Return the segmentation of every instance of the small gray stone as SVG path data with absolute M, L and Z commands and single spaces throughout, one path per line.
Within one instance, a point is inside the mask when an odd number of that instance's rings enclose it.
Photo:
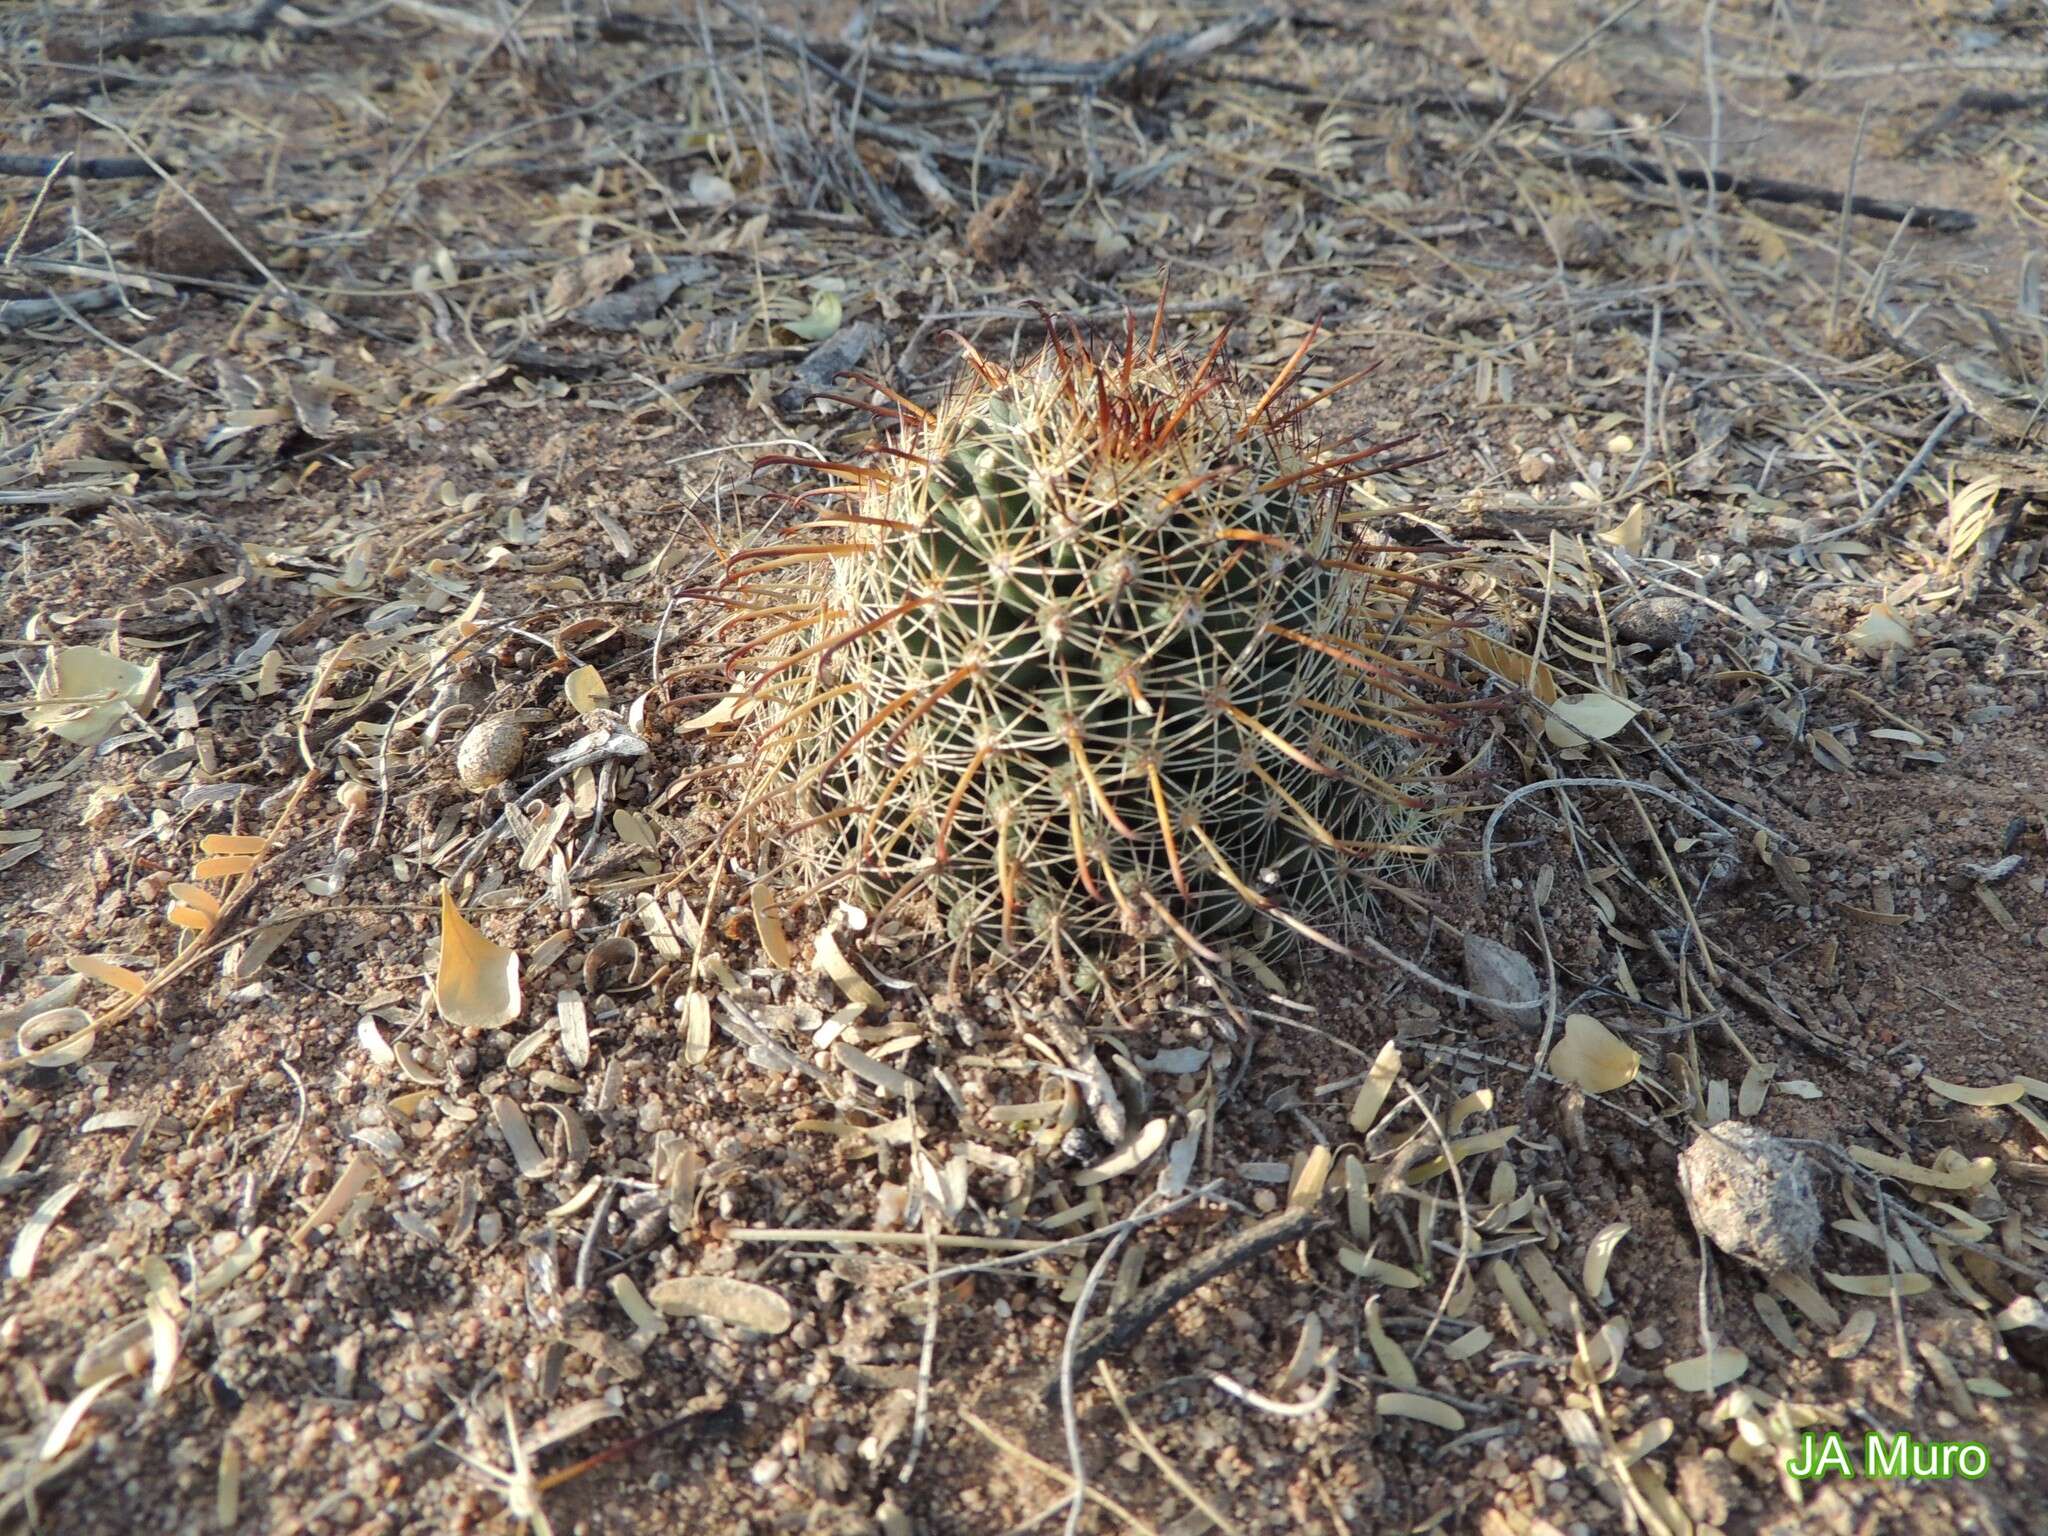
M 1567 268 L 1582 269 L 1598 265 L 1614 244 L 1613 235 L 1603 222 L 1593 217 L 1581 215 L 1564 220 L 1554 228 L 1558 256 Z
M 1807 1267 L 1822 1233 L 1823 1217 L 1808 1160 L 1795 1148 L 1747 1123 L 1725 1122 L 1701 1132 L 1679 1159 L 1677 1178 L 1694 1226 L 1727 1255 L 1766 1272 Z
M 1470 933 L 1465 938 L 1464 963 L 1467 986 L 1484 1000 L 1475 1005 L 1485 1017 L 1499 1024 L 1518 1024 L 1530 1030 L 1539 1026 L 1542 1019 L 1542 987 L 1532 963 L 1521 954 L 1496 941 Z
M 1682 646 L 1691 640 L 1698 627 L 1699 615 L 1697 607 L 1687 599 L 1673 595 L 1659 595 L 1641 599 L 1625 606 L 1616 613 L 1614 622 L 1617 635 L 1625 642 L 1645 644 L 1655 652 Z

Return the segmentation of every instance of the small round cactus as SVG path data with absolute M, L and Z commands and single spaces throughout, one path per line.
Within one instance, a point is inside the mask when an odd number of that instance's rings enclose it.
M 1288 400 L 1309 343 L 1255 396 L 1222 361 L 1223 337 L 1199 360 L 1161 349 L 1156 319 L 1150 337 L 1093 354 L 1076 333 L 1012 368 L 967 351 L 963 381 L 932 411 L 898 399 L 880 443 L 858 463 L 775 458 L 825 478 L 787 495 L 795 516 L 729 557 L 721 598 L 736 609 L 725 663 L 752 700 L 762 758 L 754 804 L 796 829 L 817 883 L 852 882 L 897 904 L 922 900 L 957 941 L 977 951 L 1057 944 L 1087 959 L 1122 937 L 1167 937 L 1208 956 L 1220 941 L 1255 944 L 1342 931 L 1370 909 L 1369 887 L 1395 863 L 1427 857 L 1436 798 L 1428 775 L 1460 703 L 1442 655 L 1458 592 L 1406 551 L 1368 545 L 1342 517 L 1350 479 L 1388 466 L 1390 444 L 1333 454 L 1299 425 L 1314 399 Z

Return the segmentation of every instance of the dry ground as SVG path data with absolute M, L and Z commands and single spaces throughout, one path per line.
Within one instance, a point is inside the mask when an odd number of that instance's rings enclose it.
M 2031 1530 L 2048 1467 L 2048 1338 L 2011 1322 L 2048 1291 L 2048 740 L 2037 414 L 2048 347 L 2035 260 L 2048 202 L 2047 25 L 2023 5 L 1720 3 L 1229 7 L 915 4 L 882 7 L 388 1 L 227 11 L 21 4 L 0 18 L 10 116 L 0 217 L 0 604 L 9 651 L 0 752 L 0 1199 L 12 1260 L 0 1287 L 0 1513 L 51 1530 L 422 1531 L 503 1526 L 536 1498 L 557 1530 L 990 1532 L 1064 1526 L 1077 1462 L 1087 1531 Z M 1443 457 L 1362 490 L 1362 514 L 1481 550 L 1552 663 L 1644 706 L 1604 750 L 1560 753 L 1525 708 L 1495 716 L 1473 777 L 1481 810 L 1542 778 L 1633 779 L 1684 803 L 1597 786 L 1517 800 L 1483 881 L 1479 816 L 1453 836 L 1438 883 L 1388 914 L 1386 941 L 1450 974 L 1469 930 L 1555 964 L 1557 1014 L 1596 1015 L 1642 1058 L 1635 1082 L 1590 1096 L 1538 1070 L 1542 1045 L 1379 968 L 1315 965 L 1228 998 L 1155 974 L 1085 1022 L 1193 1162 L 1077 1182 L 1106 1151 L 1044 1135 L 1046 998 L 1015 978 L 949 979 L 910 932 L 844 933 L 889 999 L 857 1021 L 809 960 L 827 909 L 774 894 L 775 847 L 716 847 L 741 742 L 692 723 L 726 686 L 706 661 L 705 558 L 759 515 L 746 472 L 757 453 L 848 447 L 859 423 L 802 383 L 820 341 L 916 394 L 944 383 L 950 326 L 997 351 L 1031 343 L 1031 300 L 1119 324 L 1165 277 L 1178 333 L 1269 367 L 1323 320 L 1312 385 L 1381 365 L 1331 409 L 1341 431 L 1419 435 Z M 1810 1144 L 1830 1222 L 1812 1283 L 1765 1283 L 1696 1239 L 1673 1177 L 1695 1123 L 1732 1114 Z M 1218 1277 L 1076 1383 L 1074 1441 L 1039 1399 L 1078 1304 L 1099 1317 L 1273 1210 L 1314 1146 L 1348 1155 L 1315 1231 Z M 1992 1473 L 1979 1482 L 1792 1484 L 1777 1458 L 1812 1423 L 1983 1441 Z M 434 1009 L 438 883 L 456 874 L 464 909 L 522 961 L 525 1013 L 504 1029 L 460 1030 Z M 27 706 L 55 646 L 98 647 L 160 669 L 160 686 L 91 749 L 39 729 Z M 453 743 L 475 716 L 532 710 L 525 788 L 593 732 L 649 748 L 561 776 L 487 847 L 504 799 L 457 783 Z M 751 1281 L 789 1309 L 779 1334 L 647 1308 L 704 1275 Z M 909 1119 L 829 1047 L 836 1037 L 923 1085 Z M 1346 1123 L 1365 1071 L 1396 1040 L 1402 1075 L 1367 1134 Z

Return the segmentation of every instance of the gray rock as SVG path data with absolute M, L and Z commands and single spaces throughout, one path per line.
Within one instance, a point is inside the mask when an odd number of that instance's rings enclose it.
M 1720 1250 L 1737 1260 L 1766 1272 L 1807 1267 L 1823 1231 L 1823 1217 L 1809 1162 L 1797 1149 L 1747 1123 L 1725 1122 L 1701 1132 L 1678 1160 L 1678 1181 L 1694 1226 Z
M 1614 619 L 1616 634 L 1625 642 L 1645 644 L 1655 652 L 1682 646 L 1691 640 L 1699 625 L 1699 609 L 1685 598 L 1673 595 L 1659 595 L 1640 599 L 1619 610 Z
M 1486 1018 L 1501 1024 L 1518 1024 L 1527 1029 L 1539 1028 L 1543 1016 L 1542 985 L 1534 967 L 1526 957 L 1494 940 L 1469 933 L 1465 939 L 1464 964 L 1467 987 L 1485 1000 L 1475 1004 Z

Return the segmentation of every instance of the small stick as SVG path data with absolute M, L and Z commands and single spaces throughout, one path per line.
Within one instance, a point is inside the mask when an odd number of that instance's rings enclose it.
M 0 175 L 44 178 L 64 174 L 87 180 L 145 179 L 153 173 L 147 161 L 133 156 L 76 157 L 67 152 L 56 156 L 42 156 L 11 154 L 0 155 Z
M 1176 1267 L 1099 1321 L 1073 1351 L 1072 1370 L 1076 1374 L 1093 1367 L 1097 1361 L 1128 1346 L 1183 1299 L 1212 1280 L 1308 1234 L 1320 1221 L 1313 1207 L 1303 1206 L 1286 1209 L 1253 1225 Z M 1060 1392 L 1063 1370 L 1054 1370 L 1041 1391 L 1048 1403 Z
M 1830 533 L 1828 537 L 1838 539 L 1858 532 L 1872 524 L 1895 501 L 1903 494 L 1914 477 L 1920 473 L 1940 444 L 1967 413 L 1965 406 L 1958 403 L 1953 405 L 1891 485 L 1856 522 Z
M 1747 200 L 1839 210 L 1846 205 L 1850 214 L 1927 228 L 1943 233 L 1960 233 L 1976 228 L 1977 216 L 1966 211 L 1924 204 L 1903 204 L 1839 191 L 1770 177 L 1742 175 L 1693 167 L 1675 167 L 1671 173 L 1680 185 L 1692 190 L 1710 189 Z M 1536 151 L 1542 158 L 1556 160 L 1591 176 L 1652 185 L 1662 181 L 1667 173 L 1653 161 L 1603 152 L 1543 147 Z
M 193 38 L 236 37 L 257 38 L 267 32 L 284 5 L 284 0 L 261 0 L 248 11 L 226 16 L 199 15 L 154 18 L 142 21 L 132 29 L 99 46 L 101 52 L 111 55 L 123 53 L 153 42 Z
M 1855 184 L 1864 142 L 1870 108 L 1866 106 L 1859 119 L 1848 170 L 1838 229 L 1834 270 L 1830 292 L 1827 319 L 1823 334 L 1831 343 L 1835 337 L 1843 274 L 1846 265 L 1851 211 Z
M 124 290 L 120 284 L 110 284 L 69 296 L 69 300 L 61 300 L 53 296 L 34 299 L 23 298 L 0 301 L 0 334 L 36 326 L 57 318 L 67 318 L 72 312 L 92 312 L 116 307 L 124 302 Z

